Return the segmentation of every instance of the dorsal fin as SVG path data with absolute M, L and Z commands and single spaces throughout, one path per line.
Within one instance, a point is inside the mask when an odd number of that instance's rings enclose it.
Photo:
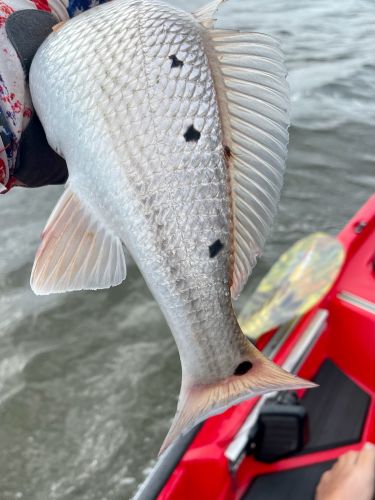
M 213 16 L 217 10 L 221 3 L 225 2 L 227 0 L 213 0 L 213 1 L 205 5 L 192 13 L 193 15 L 200 24 L 206 28 L 212 28 L 215 20 Z
M 222 125 L 224 148 L 231 179 L 234 232 L 234 260 L 231 293 L 233 298 L 237 298 L 247 281 L 262 249 L 276 212 L 282 186 L 287 151 L 289 118 L 289 90 L 286 80 L 286 71 L 281 50 L 277 41 L 265 34 L 209 29 L 203 35 L 206 44 L 215 85 Z
M 63 194 L 51 215 L 42 236 L 42 241 L 36 256 L 31 277 L 31 287 L 36 294 L 41 295 L 77 290 L 107 288 L 121 283 L 126 278 L 126 268 L 124 251 L 120 239 L 111 232 L 80 201 L 78 197 L 68 188 Z

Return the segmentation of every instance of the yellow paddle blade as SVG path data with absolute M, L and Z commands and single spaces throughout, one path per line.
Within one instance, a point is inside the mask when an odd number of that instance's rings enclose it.
M 257 338 L 262 334 L 304 313 L 313 307 L 328 291 L 336 279 L 344 261 L 345 252 L 338 240 L 327 234 L 318 232 L 298 241 L 280 257 L 263 279 L 240 313 L 239 322 L 244 333 L 251 338 Z

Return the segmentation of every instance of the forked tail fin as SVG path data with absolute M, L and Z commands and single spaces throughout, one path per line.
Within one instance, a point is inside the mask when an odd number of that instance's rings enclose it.
M 266 358 L 249 343 L 249 347 L 252 355 L 253 362 L 247 361 L 241 363 L 239 373 L 213 383 L 204 385 L 188 384 L 183 380 L 176 414 L 169 431 L 160 450 L 159 455 L 165 451 L 181 433 L 186 433 L 195 425 L 209 417 L 222 412 L 233 405 L 252 397 L 272 391 L 291 390 L 316 387 L 314 383 L 295 376 L 287 372 Z

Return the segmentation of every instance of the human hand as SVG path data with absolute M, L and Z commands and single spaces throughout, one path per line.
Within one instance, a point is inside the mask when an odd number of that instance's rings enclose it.
M 3 46 L 0 55 L 0 95 L 1 99 L 0 118 L 0 183 L 3 185 L 0 192 L 7 192 L 12 186 L 17 185 L 28 187 L 36 187 L 52 184 L 62 184 L 66 182 L 68 175 L 65 161 L 50 148 L 43 129 L 37 116 L 33 110 L 29 100 L 28 81 L 28 74 L 32 60 L 39 46 L 52 30 L 52 26 L 58 23 L 58 19 L 50 13 L 41 10 L 29 9 L 15 11 L 9 6 L 2 24 L 0 19 L 0 42 Z
M 375 489 L 375 445 L 367 442 L 361 451 L 350 451 L 341 456 L 330 470 L 325 472 L 322 476 L 318 485 L 316 492 L 315 500 L 373 500 Z

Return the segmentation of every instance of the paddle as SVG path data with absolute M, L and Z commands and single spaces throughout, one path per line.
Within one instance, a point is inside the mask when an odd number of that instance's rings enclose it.
M 264 333 L 306 312 L 319 302 L 332 286 L 338 275 L 344 260 L 344 249 L 337 239 L 327 234 L 318 232 L 298 241 L 281 256 L 263 279 L 239 315 L 239 322 L 244 333 L 251 338 L 255 339 Z

